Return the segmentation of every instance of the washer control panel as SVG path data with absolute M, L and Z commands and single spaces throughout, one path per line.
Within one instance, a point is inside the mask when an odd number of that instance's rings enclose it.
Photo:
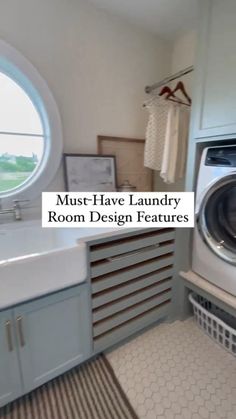
M 232 167 L 236 167 L 236 146 L 231 146 L 225 147 L 213 147 L 208 149 L 206 156 L 205 165 L 208 166 L 217 166 Z

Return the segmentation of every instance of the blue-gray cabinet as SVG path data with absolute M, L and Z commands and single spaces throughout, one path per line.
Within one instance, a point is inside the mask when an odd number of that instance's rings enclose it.
M 22 392 L 22 385 L 20 373 L 20 368 L 18 360 L 18 354 L 16 348 L 16 337 L 13 325 L 14 323 L 13 314 L 12 310 L 7 310 L 0 313 L 0 406 L 6 404 L 12 400 L 18 397 Z
M 196 64 L 195 94 L 194 99 L 195 104 L 193 112 L 194 117 L 193 120 L 193 137 L 198 138 L 231 135 L 236 133 L 236 103 L 235 99 L 236 85 L 236 24 L 236 0 L 200 0 L 201 6 L 201 15 L 199 33 L 199 51 Z
M 11 310 L 4 311 L 0 314 L 1 324 L 0 386 L 0 405 L 3 405 L 21 395 L 28 392 L 80 363 L 91 355 L 91 329 L 88 299 L 88 286 L 84 284 L 19 306 Z

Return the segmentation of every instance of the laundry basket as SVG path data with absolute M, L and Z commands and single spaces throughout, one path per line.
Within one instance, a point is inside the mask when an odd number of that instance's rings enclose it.
M 236 318 L 226 312 L 218 307 L 214 304 L 206 299 L 194 293 L 189 293 L 189 300 L 193 306 L 194 314 L 196 320 L 198 324 L 201 329 L 221 346 L 233 355 L 236 356 Z

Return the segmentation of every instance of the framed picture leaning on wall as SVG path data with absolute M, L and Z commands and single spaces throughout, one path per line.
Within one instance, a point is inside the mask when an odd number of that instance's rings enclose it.
M 115 156 L 105 155 L 81 154 L 64 154 L 64 160 L 65 182 L 66 190 L 72 192 L 111 192 L 117 190 L 116 171 L 116 165 Z

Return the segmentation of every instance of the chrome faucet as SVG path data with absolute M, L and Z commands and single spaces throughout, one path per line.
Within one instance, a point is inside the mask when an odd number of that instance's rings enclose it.
M 16 221 L 20 221 L 22 219 L 21 210 L 21 203 L 28 202 L 30 202 L 27 200 L 14 200 L 13 202 L 13 206 L 12 208 L 4 209 L 3 210 L 0 206 L 0 216 L 1 214 L 5 214 L 12 213 L 14 216 L 14 220 Z

